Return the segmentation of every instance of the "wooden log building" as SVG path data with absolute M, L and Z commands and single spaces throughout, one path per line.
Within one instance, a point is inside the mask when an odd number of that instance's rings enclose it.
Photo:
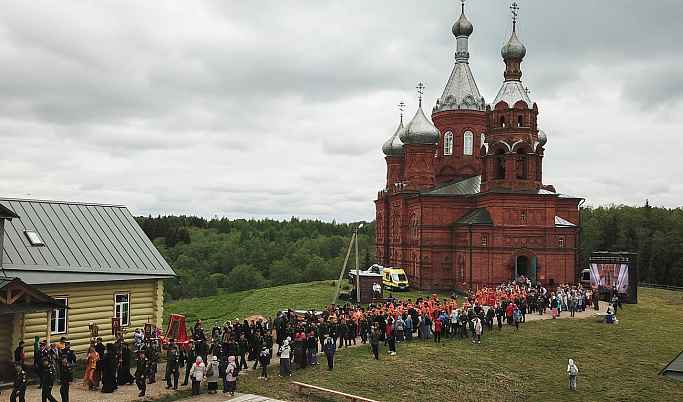
M 122 326 L 128 331 L 124 338 L 132 341 L 134 329 L 148 323 L 161 327 L 163 311 L 163 280 L 176 275 L 144 233 L 125 206 L 18 199 L 0 198 L 0 246 L 3 252 L 0 264 L 0 376 L 12 370 L 13 352 L 20 340 L 25 340 L 26 363 L 32 363 L 34 336 L 56 343 L 64 335 L 77 353 L 86 353 L 91 339 L 90 324 L 94 324 L 100 327 L 99 335 L 106 343 L 114 340 L 111 329 L 112 316 L 120 318 Z

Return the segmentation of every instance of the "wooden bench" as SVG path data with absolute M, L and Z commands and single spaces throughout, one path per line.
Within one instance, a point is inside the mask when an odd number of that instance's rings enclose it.
M 292 385 L 293 384 L 297 386 L 297 394 L 301 394 L 304 388 L 314 389 L 325 392 L 344 397 L 354 402 L 358 401 L 373 402 L 378 402 L 378 401 L 366 398 L 345 393 L 324 388 L 308 384 L 292 381 Z

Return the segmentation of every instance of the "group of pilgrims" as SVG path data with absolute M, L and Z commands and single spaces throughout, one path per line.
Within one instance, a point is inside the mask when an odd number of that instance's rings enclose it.
M 100 337 L 86 355 L 86 369 L 83 386 L 96 391 L 102 382 L 101 392 L 112 393 L 121 385 L 137 384 L 141 397 L 145 396 L 146 385 L 156 382 L 158 358 L 164 352 L 167 363 L 164 378 L 168 388 L 178 389 L 181 369 L 185 369 L 183 387 L 192 379 L 192 395 L 199 394 L 201 381 L 207 380 L 209 393 L 216 393 L 219 379 L 223 379 L 223 393 L 235 394 L 237 376 L 241 370 L 255 369 L 261 364 L 261 379 L 268 380 L 268 368 L 273 352 L 278 356 L 280 365 L 279 377 L 292 376 L 292 369 L 299 370 L 318 363 L 318 354 L 321 350 L 327 356 L 328 370 L 333 370 L 335 350 L 361 343 L 371 345 L 375 359 L 379 359 L 378 346 L 383 341 L 392 355 L 396 355 L 396 343 L 418 339 L 423 341 L 432 339 L 436 342 L 448 337 L 472 338 L 472 343 L 480 343 L 484 327 L 493 330 L 495 322 L 500 331 L 505 321 L 519 329 L 519 324 L 526 322 L 526 314 L 552 314 L 553 319 L 566 310 L 573 316 L 575 311 L 582 311 L 592 305 L 598 310 L 598 293 L 576 286 L 560 285 L 555 292 L 550 292 L 538 282 L 521 279 L 513 283 L 473 290 L 461 304 L 454 292 L 449 299 L 440 300 L 436 294 L 425 298 L 397 300 L 391 293 L 387 299 L 379 299 L 365 308 L 359 304 L 332 305 L 319 312 L 314 310 L 304 311 L 286 310 L 278 311 L 275 319 L 261 317 L 243 320 L 225 321 L 221 326 L 217 320 L 209 334 L 205 333 L 201 319 L 189 331 L 190 341 L 177 345 L 173 338 L 163 345 L 159 342 L 160 328 L 147 339 L 141 329 L 136 329 L 134 349 L 121 339 L 104 346 Z M 42 344 L 39 357 L 49 362 L 52 356 Z M 131 374 L 131 363 L 137 358 L 135 374 Z M 59 371 L 59 363 L 49 365 Z M 70 364 L 73 358 L 67 352 Z

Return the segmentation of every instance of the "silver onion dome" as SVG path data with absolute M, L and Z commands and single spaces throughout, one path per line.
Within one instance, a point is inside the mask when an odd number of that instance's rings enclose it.
M 417 111 L 413 118 L 399 134 L 400 140 L 407 145 L 411 144 L 418 145 L 430 145 L 437 144 L 440 139 L 441 135 L 439 131 L 426 117 L 420 105 Z
M 404 129 L 403 122 L 401 121 L 395 133 L 383 144 L 382 149 L 383 153 L 387 156 L 404 156 L 403 144 L 400 139 L 400 134 Z
M 526 53 L 526 49 L 524 45 L 518 40 L 514 27 L 513 29 L 512 36 L 508 42 L 502 47 L 501 51 L 501 55 L 504 60 L 522 60 Z
M 539 143 L 542 147 L 543 146 L 547 143 L 547 137 L 546 133 L 542 130 L 539 129 L 538 132 L 538 137 Z
M 473 30 L 473 25 L 469 22 L 465 16 L 464 11 L 464 4 L 463 6 L 463 10 L 460 17 L 454 24 L 452 27 L 452 31 L 453 35 L 457 37 L 460 36 L 468 36 L 472 34 Z

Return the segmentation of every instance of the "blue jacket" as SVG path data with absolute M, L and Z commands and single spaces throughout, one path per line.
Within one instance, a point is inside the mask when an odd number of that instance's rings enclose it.
M 328 340 L 324 345 L 323 350 L 326 356 L 332 356 L 334 355 L 336 351 L 336 347 L 335 343 Z

